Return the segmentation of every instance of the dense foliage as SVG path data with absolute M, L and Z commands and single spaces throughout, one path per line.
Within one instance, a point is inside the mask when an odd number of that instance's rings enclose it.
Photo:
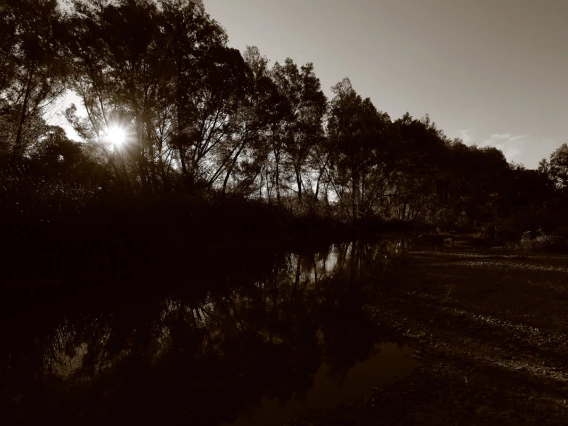
M 333 87 L 334 98 L 327 100 L 311 62 L 300 66 L 290 59 L 273 65 L 253 46 L 242 53 L 228 46 L 225 30 L 207 14 L 200 0 L 74 0 L 63 9 L 56 0 L 3 0 L 0 4 L 0 176 L 2 214 L 7 220 L 34 221 L 72 220 L 83 212 L 112 212 L 136 197 L 161 203 L 182 200 L 177 205 L 190 210 L 204 205 L 243 206 L 247 203 L 275 207 L 295 217 L 324 218 L 350 224 L 374 220 L 429 224 L 444 229 L 501 229 L 518 237 L 525 231 L 544 227 L 546 232 L 566 233 L 568 147 L 563 145 L 535 171 L 507 162 L 501 151 L 490 147 L 466 146 L 460 139 L 450 140 L 427 116 L 419 120 L 407 114 L 394 120 L 356 92 L 347 77 Z M 57 99 L 69 91 L 77 93 L 82 104 L 66 109 L 65 116 L 82 141 L 71 141 L 62 129 L 47 125 L 45 119 Z M 124 143 L 119 144 L 110 137 L 114 127 L 127 133 Z M 261 215 L 274 210 L 260 208 Z

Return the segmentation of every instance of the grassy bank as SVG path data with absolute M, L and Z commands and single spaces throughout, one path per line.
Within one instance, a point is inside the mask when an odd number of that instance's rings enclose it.
M 568 255 L 529 252 L 504 248 L 482 248 L 458 241 L 456 246 L 437 251 L 427 246 L 418 246 L 406 256 L 404 265 L 390 275 L 391 291 L 378 293 L 366 306 L 380 325 L 403 336 L 406 343 L 417 350 L 415 357 L 423 363 L 414 373 L 396 383 L 381 389 L 354 404 L 345 404 L 296 420 L 292 425 L 381 425 L 404 424 L 438 425 L 533 424 L 565 425 L 568 418 L 567 394 L 568 364 L 565 356 L 568 346 L 566 314 Z
M 179 277 L 192 277 L 230 259 L 256 255 L 262 251 L 316 249 L 332 243 L 413 229 L 410 223 L 373 220 L 347 223 L 331 214 L 323 214 L 317 211 L 299 212 L 275 204 L 239 198 L 226 198 L 152 197 L 119 193 L 103 193 L 69 199 L 71 191 L 54 192 L 52 199 L 15 201 L 3 199 L 1 214 L 5 228 L 4 244 L 10 249 L 4 257 L 3 292 L 10 300 L 42 299 L 63 296 L 71 300 L 79 289 L 95 289 L 99 292 L 114 292 L 118 289 L 140 292 L 179 283 Z

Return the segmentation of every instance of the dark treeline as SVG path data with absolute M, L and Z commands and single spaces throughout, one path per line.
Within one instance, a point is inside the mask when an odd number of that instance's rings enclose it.
M 444 230 L 475 230 L 517 238 L 526 230 L 565 235 L 568 231 L 567 219 L 568 147 L 563 145 L 535 171 L 507 162 L 501 151 L 491 147 L 466 146 L 461 140 L 448 138 L 427 115 L 419 120 L 407 114 L 394 120 L 356 92 L 347 77 L 333 87 L 333 99 L 327 100 L 311 63 L 300 65 L 289 59 L 273 65 L 253 46 L 242 53 L 229 47 L 226 31 L 206 13 L 200 0 L 73 0 L 63 7 L 55 0 L 1 0 L 0 7 L 0 200 L 2 220 L 10 225 L 7 239 L 15 241 L 15 256 L 32 248 L 39 254 L 62 235 L 70 234 L 64 248 L 73 253 L 87 239 L 95 249 L 105 236 L 114 244 L 120 239 L 133 246 L 148 245 L 161 252 L 192 237 L 193 243 L 220 244 L 224 235 L 234 242 L 280 230 L 329 228 L 330 224 L 400 223 L 425 224 Z M 82 141 L 71 141 L 62 128 L 48 125 L 45 118 L 68 90 L 78 94 L 82 105 L 73 105 L 63 113 Z M 125 143 L 117 144 L 112 131 L 118 128 L 127 133 Z

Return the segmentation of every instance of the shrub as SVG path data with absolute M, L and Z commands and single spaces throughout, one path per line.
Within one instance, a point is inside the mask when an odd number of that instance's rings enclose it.
M 538 252 L 559 252 L 566 251 L 568 248 L 565 238 L 552 235 L 547 235 L 539 228 L 534 239 L 531 231 L 525 231 L 522 236 L 519 245 L 520 248 L 527 251 Z

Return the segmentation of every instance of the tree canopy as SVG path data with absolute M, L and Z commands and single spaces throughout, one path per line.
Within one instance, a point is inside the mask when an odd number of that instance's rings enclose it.
M 375 216 L 387 220 L 418 221 L 446 226 L 470 226 L 502 219 L 518 211 L 525 202 L 538 209 L 564 198 L 568 180 L 568 147 L 564 143 L 534 174 L 508 162 L 496 148 L 467 146 L 460 140 L 450 140 L 427 114 L 419 120 L 408 114 L 395 120 L 356 92 L 348 77 L 333 86 L 333 99 L 326 99 L 313 63 L 297 64 L 290 58 L 273 64 L 253 45 L 242 53 L 228 46 L 228 36 L 222 26 L 208 15 L 201 0 L 72 0 L 68 9 L 60 8 L 57 0 L 4 0 L 0 13 L 0 156 L 4 167 L 34 169 L 33 174 L 125 191 L 157 195 L 176 193 L 191 197 L 234 196 L 271 203 L 302 213 L 332 214 L 340 220 L 354 222 Z M 74 143 L 61 130 L 46 124 L 44 117 L 51 104 L 69 89 L 78 95 L 82 105 L 71 105 L 63 114 L 82 140 Z M 118 131 L 125 136 L 120 142 L 112 138 Z

